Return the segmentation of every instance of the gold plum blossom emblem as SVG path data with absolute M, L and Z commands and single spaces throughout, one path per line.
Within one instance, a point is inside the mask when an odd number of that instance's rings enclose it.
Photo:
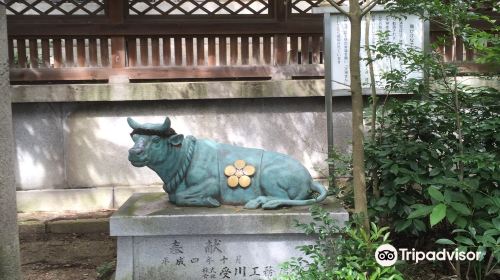
M 228 186 L 235 189 L 238 185 L 244 188 L 250 187 L 251 182 L 251 178 L 249 178 L 255 174 L 255 167 L 251 165 L 247 165 L 244 160 L 236 160 L 233 165 L 229 165 L 225 167 L 224 172 L 227 177 L 228 177 L 227 182 Z

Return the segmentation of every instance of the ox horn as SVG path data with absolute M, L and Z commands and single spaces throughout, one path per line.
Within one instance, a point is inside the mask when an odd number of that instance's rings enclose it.
M 170 128 L 171 124 L 171 122 L 169 118 L 170 117 L 166 117 L 165 121 L 164 122 L 161 126 L 159 130 L 162 131 L 166 131 Z
M 130 117 L 129 118 L 128 116 L 127 121 L 129 125 L 132 129 L 136 129 L 140 128 L 141 125 L 134 120 Z

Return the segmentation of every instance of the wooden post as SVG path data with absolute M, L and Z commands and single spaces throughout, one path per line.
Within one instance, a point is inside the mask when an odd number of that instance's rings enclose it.
M 174 37 L 174 57 L 175 65 L 178 66 L 182 66 L 183 60 L 182 61 L 183 56 L 182 47 L 182 38 L 181 36 L 178 36 Z
M 220 36 L 219 39 L 219 65 L 223 66 L 227 65 L 227 46 L 226 37 L 224 36 Z
M 0 225 L 0 279 L 21 280 L 20 269 L 19 242 L 18 235 L 16 193 L 14 171 L 14 148 L 11 105 L 11 100 L 9 80 L 8 46 L 6 13 L 4 5 L 0 5 Z
M 276 34 L 274 37 L 274 64 L 279 65 L 283 65 L 287 64 L 287 34 Z M 275 0 L 269 2 L 276 18 L 279 23 L 286 23 L 287 17 L 287 1 Z
M 127 65 L 126 60 L 126 51 L 125 36 L 112 36 L 111 39 L 111 67 L 116 69 L 123 68 Z M 123 24 L 125 16 L 127 13 L 128 6 L 128 2 L 124 0 L 108 0 L 106 9 L 107 14 L 110 19 L 112 24 Z
M 37 39 L 33 38 L 31 38 L 30 40 L 29 38 L 29 43 L 30 61 L 30 67 L 33 68 L 38 68 L 38 50 Z
M 305 34 L 301 36 L 301 64 L 305 65 L 309 64 L 309 36 Z

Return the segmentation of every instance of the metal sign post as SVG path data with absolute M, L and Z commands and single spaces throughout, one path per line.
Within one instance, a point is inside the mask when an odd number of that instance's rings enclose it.
M 324 13 L 324 50 L 328 50 L 324 52 L 324 62 L 325 84 L 325 107 L 327 118 L 327 128 L 328 150 L 329 158 L 334 147 L 333 136 L 333 126 L 332 103 L 332 69 L 331 50 L 332 41 L 331 34 L 331 25 L 330 23 L 331 19 L 330 13 Z

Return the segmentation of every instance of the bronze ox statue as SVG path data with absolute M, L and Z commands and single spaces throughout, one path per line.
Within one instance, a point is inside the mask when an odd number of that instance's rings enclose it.
M 133 130 L 131 135 L 135 145 L 129 150 L 129 160 L 135 167 L 142 167 L 147 166 L 156 172 L 164 182 L 164 190 L 169 194 L 169 201 L 177 205 L 217 207 L 222 204 L 243 205 L 247 208 L 254 209 L 260 207 L 267 209 L 272 209 L 282 206 L 292 206 L 307 205 L 325 200 L 328 191 L 319 183 L 314 181 L 306 168 L 297 161 L 286 155 L 279 153 L 218 143 L 211 140 L 201 139 L 176 133 L 171 127 L 171 120 L 167 117 L 163 124 L 140 124 L 128 117 L 128 123 Z M 319 194 L 314 198 L 314 191 Z

